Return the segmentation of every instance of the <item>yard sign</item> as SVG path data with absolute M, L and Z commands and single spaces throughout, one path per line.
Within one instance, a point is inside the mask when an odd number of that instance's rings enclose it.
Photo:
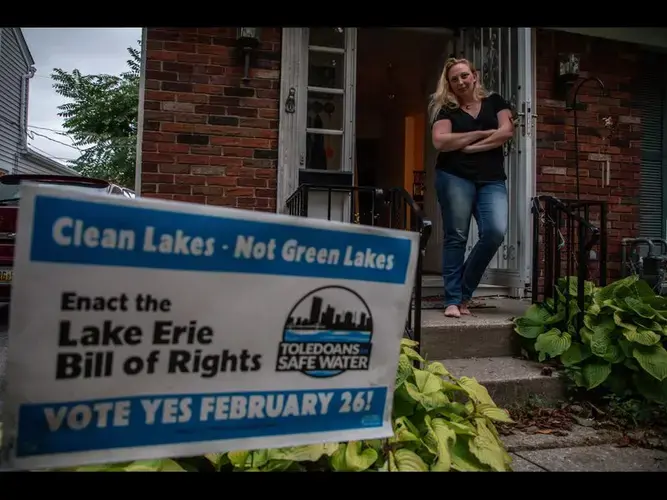
M 410 303 L 418 251 L 418 234 L 407 232 L 191 204 L 96 195 L 62 187 L 27 185 L 22 189 L 12 298 L 4 436 L 7 466 L 20 469 L 47 468 L 272 447 L 390 437 L 392 398 L 400 342 Z

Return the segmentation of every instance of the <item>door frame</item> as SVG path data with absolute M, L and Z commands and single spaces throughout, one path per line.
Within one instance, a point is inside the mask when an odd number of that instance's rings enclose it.
M 298 149 L 299 145 L 298 132 L 298 114 L 296 110 L 296 94 L 299 90 L 301 73 L 300 63 L 302 59 L 303 44 L 302 39 L 303 28 L 282 28 L 281 47 L 279 114 L 276 208 L 276 213 L 286 213 L 286 201 L 298 187 Z
M 321 173 L 323 171 L 305 170 L 299 167 L 305 163 L 306 149 L 307 102 L 308 93 L 309 41 L 309 27 L 282 28 L 281 59 L 281 77 L 279 111 L 278 160 L 276 213 L 287 213 L 285 202 L 299 186 L 299 172 Z M 344 28 L 345 45 L 344 60 L 344 100 L 341 161 L 341 168 L 336 171 L 326 171 L 331 174 L 344 173 L 351 175 L 353 185 L 355 172 L 354 166 L 356 137 L 355 132 L 356 90 L 356 52 L 357 28 Z M 345 200 L 343 210 L 343 220 L 349 220 L 349 202 Z M 334 53 L 335 49 L 318 48 L 322 52 L 330 52 Z

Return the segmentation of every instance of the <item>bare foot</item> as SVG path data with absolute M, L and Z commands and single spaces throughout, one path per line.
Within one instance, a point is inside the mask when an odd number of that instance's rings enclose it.
M 458 306 L 461 315 L 471 315 L 471 313 L 469 309 L 468 308 L 467 303 L 463 303 Z
M 447 317 L 451 317 L 458 318 L 462 315 L 461 314 L 458 307 L 455 305 L 451 305 L 447 306 L 443 314 Z

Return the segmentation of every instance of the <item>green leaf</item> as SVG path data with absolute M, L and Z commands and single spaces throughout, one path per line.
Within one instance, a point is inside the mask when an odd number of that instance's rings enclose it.
M 403 347 L 402 350 L 402 355 L 406 355 L 409 359 L 413 361 L 417 361 L 421 363 L 425 363 L 425 361 L 423 357 L 413 349 L 409 347 Z
M 306 461 L 317 461 L 323 456 L 330 456 L 337 451 L 340 446 L 339 443 L 331 443 L 324 443 L 274 449 L 270 450 L 267 455 L 267 460 L 274 460 L 295 461 L 299 462 Z M 255 463 L 254 466 L 261 466 Z
M 590 360 L 584 364 L 582 368 L 582 373 L 587 390 L 593 389 L 603 383 L 611 373 L 611 364 L 602 360 Z
M 183 467 L 173 460 L 169 459 L 156 459 L 154 460 L 144 460 L 132 462 L 124 469 L 128 472 L 186 472 Z
M 209 460 L 215 469 L 216 470 L 220 470 L 221 467 L 229 463 L 229 459 L 226 453 L 209 453 L 204 455 L 207 460 Z
M 592 303 L 585 312 L 589 315 L 596 316 L 600 314 L 602 310 L 602 309 L 599 304 L 593 303 Z
M 412 424 L 408 418 L 404 417 L 400 417 L 395 420 L 394 425 L 394 436 L 388 441 L 393 442 L 420 442 L 419 430 Z
M 451 456 L 450 449 L 455 443 L 457 438 L 455 433 L 442 418 L 431 419 L 428 415 L 424 423 L 426 428 L 426 432 L 423 438 L 424 444 L 430 452 L 436 456 L 435 461 L 431 467 L 431 471 L 449 471 L 451 466 Z
M 469 436 L 459 435 L 452 451 L 452 463 L 451 468 L 456 471 L 461 472 L 476 472 L 489 470 L 489 468 L 480 462 L 470 451 L 470 444 L 473 438 L 467 437 Z
M 346 444 L 341 444 L 331 457 L 331 465 L 334 470 L 340 472 L 361 472 L 367 470 L 377 460 L 378 456 L 377 452 L 372 448 L 368 448 L 362 449 L 362 443 L 359 441 L 351 441 Z
M 555 328 L 553 328 L 547 332 L 540 335 L 537 339 L 535 345 L 535 349 L 542 355 L 547 355 L 552 358 L 559 356 L 568 350 L 571 345 L 571 338 L 570 334 L 566 332 L 562 332 Z
M 441 383 L 442 379 L 438 376 L 428 371 L 419 369 L 414 369 L 413 373 L 414 373 L 416 385 L 419 391 L 423 394 L 431 394 L 435 392 L 440 391 L 442 387 Z
M 538 304 L 533 304 L 524 312 L 523 318 L 530 321 L 535 324 L 540 324 L 544 325 L 548 321 L 552 314 L 543 306 Z
M 86 465 L 65 469 L 65 471 L 82 472 L 123 472 L 127 471 L 127 467 L 131 465 L 134 462 L 123 462 L 125 463 L 105 464 L 100 464 Z
M 445 416 L 453 421 L 460 421 L 468 417 L 470 413 L 467 409 L 465 405 L 459 402 L 450 402 L 436 409 L 435 412 Z
M 474 436 L 477 434 L 475 429 L 470 422 L 460 423 L 451 421 L 443 420 L 446 424 L 451 429 L 457 434 L 472 436 Z
M 625 297 L 624 300 L 628 307 L 636 314 L 641 317 L 651 319 L 655 317 L 656 313 L 652 308 L 643 302 L 639 299 L 634 297 Z
M 407 381 L 404 386 L 411 398 L 418 402 L 422 407 L 428 411 L 430 411 L 444 405 L 450 401 L 445 394 L 440 391 L 432 392 L 425 394 L 420 391 L 417 386 Z M 438 378 L 438 384 L 441 382 Z
M 459 383 L 470 398 L 473 401 L 477 404 L 485 404 L 491 406 L 496 406 L 485 387 L 483 386 L 474 378 L 463 376 L 459 378 Z
M 409 416 L 413 414 L 417 406 L 417 402 L 411 397 L 404 383 L 395 389 L 393 401 L 393 414 L 395 417 L 404 416 Z
M 625 328 L 623 330 L 623 334 L 626 339 L 631 342 L 646 346 L 651 346 L 658 343 L 661 339 L 660 335 L 652 331 L 637 327 L 631 329 Z
M 514 423 L 509 414 L 506 410 L 499 408 L 494 405 L 493 406 L 486 404 L 481 404 L 476 407 L 479 414 L 494 421 L 506 423 Z
M 633 318 L 634 322 L 637 326 L 642 328 L 648 330 L 661 333 L 663 328 L 658 322 L 652 319 L 648 319 L 637 316 Z
M 633 356 L 644 370 L 650 375 L 659 381 L 664 381 L 667 377 L 667 350 L 661 345 L 654 345 L 652 346 L 635 346 L 633 350 Z
M 545 331 L 546 326 L 561 321 L 564 317 L 562 310 L 553 315 L 544 305 L 532 304 L 526 311 L 524 315 L 514 320 L 514 331 L 519 335 L 525 338 L 533 339 Z
M 248 460 L 250 456 L 250 451 L 238 450 L 236 451 L 230 451 L 227 455 L 231 464 L 237 468 L 243 468 Z
M 639 299 L 644 302 L 648 302 L 652 300 L 656 295 L 655 291 L 651 287 L 645 280 L 638 280 L 632 284 L 631 288 L 633 289 L 635 296 Z M 649 306 L 652 304 L 648 304 Z
M 575 276 L 569 276 L 569 287 L 567 287 L 568 278 L 559 278 L 557 281 L 557 285 L 561 293 L 565 294 L 566 286 L 570 296 L 574 297 L 578 296 L 578 278 Z M 596 288 L 593 283 L 585 280 L 584 285 L 584 296 L 591 296 Z
M 429 467 L 414 451 L 403 448 L 397 450 L 393 453 L 396 466 L 399 472 L 429 472 Z
M 420 344 L 418 342 L 411 339 L 405 338 L 401 338 L 400 344 L 401 348 L 407 347 L 412 348 L 416 347 Z
M 667 403 L 667 379 L 660 381 L 657 380 L 653 377 L 643 372 L 633 374 L 633 381 L 639 393 L 647 399 L 651 401 L 656 401 L 664 404 Z
M 605 330 L 601 330 L 596 333 L 594 333 L 591 340 L 590 345 L 591 352 L 596 356 L 606 359 L 608 357 L 612 356 L 616 353 L 615 346 L 615 341 L 610 334 Z
M 593 331 L 588 328 L 584 326 L 579 332 L 582 342 L 586 345 L 590 347 L 592 343 L 594 334 Z
M 469 442 L 469 448 L 471 453 L 481 462 L 489 466 L 492 470 L 501 472 L 509 470 L 509 466 L 511 459 L 504 449 L 502 444 L 483 422 L 478 420 L 477 425 L 478 435 Z
M 617 288 L 630 285 L 635 283 L 640 279 L 635 275 L 630 275 L 630 276 L 614 282 L 602 288 L 598 288 L 593 294 L 594 302 L 600 305 L 606 301 L 614 298 L 614 292 Z
M 284 460 L 269 460 L 261 469 L 262 472 L 283 472 L 288 470 L 294 465 L 294 461 Z
M 409 358 L 404 354 L 400 354 L 399 357 L 398 367 L 396 379 L 396 388 L 400 387 L 413 373 L 413 367 L 411 362 Z
M 576 342 L 572 342 L 571 346 L 561 355 L 560 359 L 564 366 L 572 366 L 580 363 L 588 358 L 592 355 L 590 348 L 586 345 L 581 343 Z
M 525 338 L 531 339 L 535 338 L 544 332 L 545 328 L 543 324 L 536 323 L 527 318 L 523 317 L 519 317 L 514 320 L 514 331 L 519 335 Z
M 426 370 L 435 375 L 442 376 L 450 376 L 450 374 L 441 362 L 431 362 L 426 366 Z
M 614 320 L 614 317 L 605 315 L 605 316 L 594 317 L 586 315 L 584 318 L 584 325 L 594 333 L 592 334 L 604 335 L 608 335 L 612 333 L 616 328 L 616 324 Z

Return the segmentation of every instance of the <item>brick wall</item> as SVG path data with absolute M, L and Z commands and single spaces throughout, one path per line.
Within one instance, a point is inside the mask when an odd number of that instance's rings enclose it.
M 554 98 L 554 83 L 558 53 L 574 52 L 580 56 L 580 68 L 583 76 L 597 76 L 603 81 L 608 92 L 606 97 L 601 97 L 599 87 L 592 81 L 580 89 L 578 99 L 587 109 L 578 111 L 579 137 L 580 190 L 582 199 L 606 199 L 608 203 L 608 268 L 611 279 L 617 277 L 620 269 L 620 239 L 637 236 L 639 228 L 639 203 L 641 120 L 639 110 L 633 106 L 633 81 L 638 77 L 644 55 L 635 45 L 556 31 L 538 30 L 536 45 L 537 55 L 537 190 L 539 194 L 550 194 L 564 199 L 576 197 L 573 114 L 565 110 L 565 101 Z M 618 128 L 606 142 L 599 133 L 604 130 L 603 117 L 611 116 Z M 610 179 L 608 187 L 603 184 L 602 172 L 608 159 L 610 163 Z
M 280 28 L 266 28 L 261 31 L 261 46 L 251 59 L 250 80 L 242 83 L 244 63 L 236 48 L 236 28 L 148 28 L 147 40 L 146 85 L 142 158 L 141 195 L 150 197 L 275 212 L 278 135 L 278 115 L 280 53 Z

